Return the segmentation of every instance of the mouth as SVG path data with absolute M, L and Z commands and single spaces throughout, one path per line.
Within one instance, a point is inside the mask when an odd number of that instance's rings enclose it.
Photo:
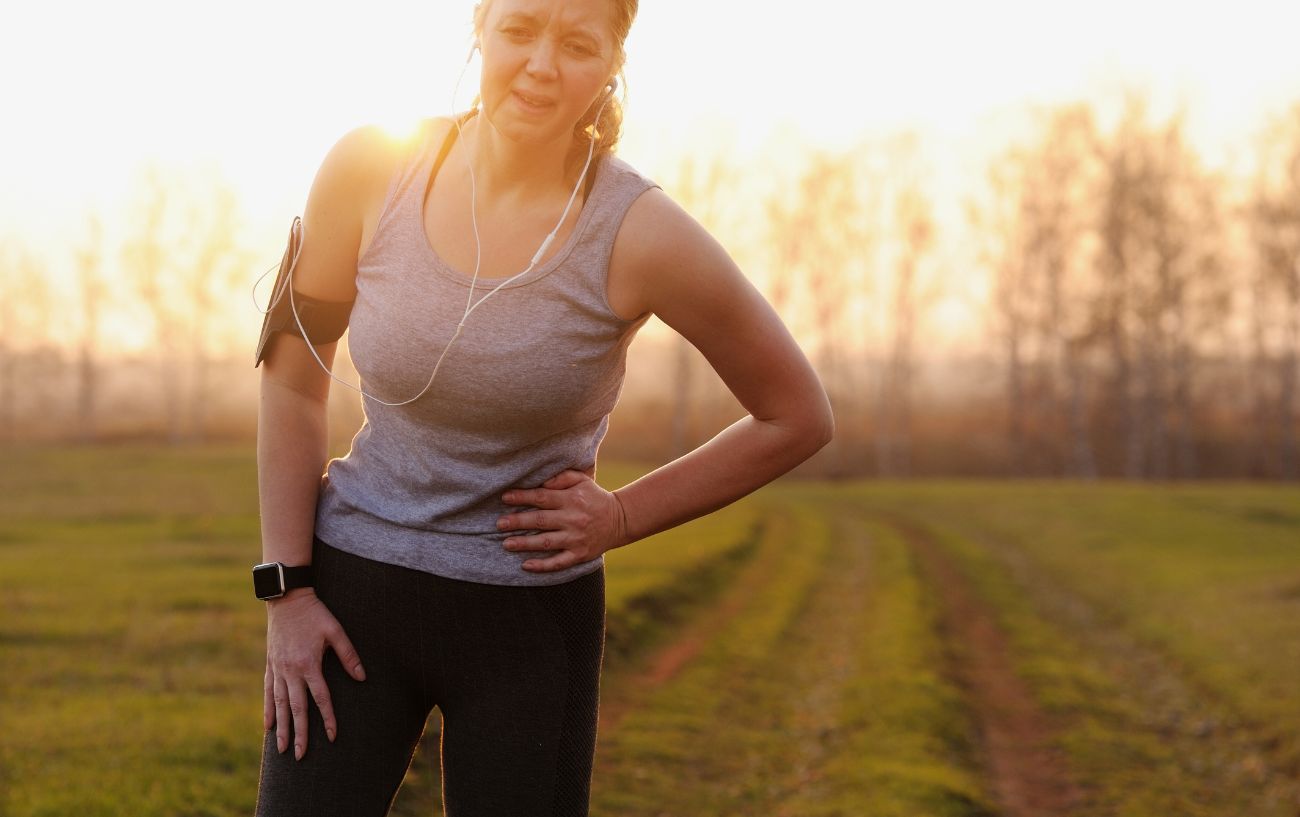
M 548 110 L 554 106 L 555 102 L 550 98 L 531 94 L 517 90 L 513 90 L 511 94 L 518 104 L 526 110 L 534 112 L 542 112 Z

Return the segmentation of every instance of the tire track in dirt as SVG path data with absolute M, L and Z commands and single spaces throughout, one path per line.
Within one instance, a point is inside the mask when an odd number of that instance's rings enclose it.
M 596 813 L 675 815 L 726 813 L 793 814 L 784 805 L 794 793 L 818 784 L 823 760 L 842 742 L 837 720 L 840 696 L 854 671 L 855 621 L 864 613 L 863 592 L 868 558 L 866 540 L 860 536 L 846 552 L 822 522 L 798 524 L 779 511 L 759 551 L 712 606 L 691 618 L 678 638 L 654 653 L 636 671 L 611 678 L 609 703 L 602 696 L 600 734 L 612 736 L 604 754 L 598 746 L 596 779 L 609 791 L 648 785 L 641 763 L 656 764 L 652 775 L 669 775 L 677 789 L 646 803 L 616 805 L 597 797 Z M 642 753 L 649 739 L 656 746 L 649 754 L 626 756 L 627 740 Z
M 967 692 L 974 722 L 978 725 L 981 745 L 991 789 L 1008 817 L 1069 817 L 1082 801 L 1082 793 L 1062 752 L 1051 744 L 1056 730 L 1012 665 L 1008 641 L 987 605 L 976 595 L 969 582 L 930 534 L 913 521 L 899 514 L 881 514 L 882 519 L 901 533 L 916 555 L 921 574 L 939 593 L 942 628 L 950 647 L 951 670 L 958 684 Z
M 1147 783 L 1179 791 L 1207 814 L 1300 817 L 1300 758 L 1287 749 L 1289 736 L 1273 724 L 1250 721 L 1228 699 L 1200 681 L 1192 670 L 1165 647 L 1138 637 L 1124 619 L 1088 600 L 1037 565 L 1020 546 L 993 531 L 976 529 L 970 535 L 995 559 L 1043 618 L 1069 634 L 1115 686 L 1111 717 L 1129 717 L 1128 734 L 1153 736 L 1160 749 L 1159 766 L 1148 769 Z M 1103 795 L 1096 809 L 1109 814 L 1121 807 Z M 1096 777 L 1110 777 L 1115 770 L 1105 767 L 1087 770 Z
M 851 731 L 839 719 L 844 691 L 860 670 L 861 650 L 858 642 L 862 619 L 868 614 L 872 552 L 870 539 L 860 525 L 853 525 L 849 516 L 836 514 L 831 525 L 833 539 L 836 543 L 835 563 L 828 563 L 827 569 L 793 633 L 804 652 L 795 663 L 791 686 L 802 699 L 791 719 L 789 731 L 792 753 L 789 769 L 782 781 L 786 790 L 781 803 L 772 811 L 773 817 L 800 817 L 802 804 L 791 800 L 798 793 L 814 801 L 829 784 L 823 777 L 827 759 L 842 751 Z
M 773 532 L 768 529 L 753 546 L 760 551 L 745 564 L 719 597 L 711 602 L 706 601 L 698 612 L 686 621 L 677 635 L 627 666 L 605 667 L 599 707 L 598 734 L 610 734 L 629 712 L 643 704 L 654 691 L 670 681 L 725 627 L 766 584 L 773 580 L 778 552 L 770 543 L 775 540 Z M 787 523 L 777 515 L 766 519 L 766 525 L 779 530 Z
M 820 501 L 798 506 L 798 522 L 770 538 L 744 578 L 715 606 L 695 620 L 679 643 L 668 645 L 635 676 L 612 685 L 626 696 L 598 746 L 592 814 L 626 817 L 681 817 L 710 814 L 764 814 L 773 817 L 891 814 L 993 814 L 978 759 L 969 754 L 969 742 L 947 743 L 944 736 L 955 734 L 948 718 L 966 719 L 954 697 L 953 682 L 940 679 L 944 652 L 909 549 L 900 534 L 848 504 Z M 930 647 L 913 651 L 876 642 L 901 637 L 911 626 L 922 629 Z M 910 590 L 885 589 L 886 576 L 903 577 Z M 875 663 L 891 654 L 901 659 L 896 669 Z M 902 689 L 906 683 L 921 683 L 923 691 Z

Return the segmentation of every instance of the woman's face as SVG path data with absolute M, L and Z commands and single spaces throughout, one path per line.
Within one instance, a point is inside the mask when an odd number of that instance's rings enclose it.
M 600 94 L 615 71 L 614 57 L 616 49 L 610 26 L 611 0 L 491 0 L 479 39 L 483 60 L 481 95 L 484 113 L 498 131 L 513 139 L 531 144 L 563 140 L 567 146 L 576 122 Z

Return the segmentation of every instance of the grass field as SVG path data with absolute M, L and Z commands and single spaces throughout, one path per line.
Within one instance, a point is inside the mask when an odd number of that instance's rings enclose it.
M 1300 491 L 1279 486 L 930 482 L 921 483 L 782 483 L 705 520 L 608 555 L 609 635 L 592 814 L 613 815 L 1007 815 L 1297 817 L 1300 797 Z M 0 468 L 0 815 L 240 815 L 252 812 L 260 746 L 264 613 L 248 593 L 248 568 L 258 557 L 254 468 L 251 448 L 25 449 L 7 453 Z M 436 717 L 394 808 L 397 814 L 438 814 Z M 602 466 L 602 482 L 618 485 L 636 470 Z

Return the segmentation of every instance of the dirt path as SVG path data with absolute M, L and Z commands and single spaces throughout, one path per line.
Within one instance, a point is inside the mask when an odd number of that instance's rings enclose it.
M 806 801 L 815 801 L 834 785 L 824 779 L 827 760 L 843 750 L 851 732 L 841 720 L 842 698 L 860 669 L 861 653 L 859 642 L 869 610 L 870 577 L 873 555 L 871 542 L 863 528 L 842 515 L 832 524 L 837 545 L 834 559 L 791 634 L 803 648 L 789 680 L 800 699 L 789 729 L 791 754 L 785 779 L 786 798 L 772 811 L 773 817 L 802 817 Z
M 761 551 L 746 564 L 717 600 L 706 606 L 684 623 L 681 630 L 665 643 L 658 646 L 646 656 L 626 667 L 606 667 L 601 694 L 598 732 L 610 735 L 628 713 L 642 704 L 654 691 L 674 678 L 745 606 L 772 578 L 777 550 L 771 544 L 773 534 L 769 533 L 755 545 Z M 768 524 L 779 526 L 784 522 L 775 516 Z
M 1091 734 L 1090 766 L 1078 770 L 1094 780 L 1111 781 L 1116 775 L 1114 752 L 1126 753 L 1130 763 L 1145 764 L 1144 786 L 1179 801 L 1195 803 L 1200 813 L 1260 817 L 1300 816 L 1300 763 L 1289 733 L 1277 724 L 1249 721 L 1225 697 L 1202 681 L 1167 648 L 1137 636 L 1128 623 L 1046 573 L 1029 558 L 1021 546 L 990 530 L 970 531 L 983 550 L 996 559 L 1042 617 L 1066 633 L 1112 685 L 1106 705 L 1110 719 L 1127 718 L 1118 735 Z M 1099 813 L 1119 813 L 1131 794 L 1117 786 L 1091 793 Z
M 993 616 L 943 550 L 922 528 L 902 516 L 890 515 L 886 521 L 902 533 L 915 552 L 921 572 L 941 596 L 942 626 L 951 647 L 952 671 L 969 696 L 971 710 L 978 725 L 991 785 L 1008 817 L 1055 817 L 1069 815 L 1082 799 L 1063 754 L 1051 745 L 1053 730 L 1048 719 L 1012 666 L 1006 636 L 998 627 Z
M 693 616 L 676 639 L 655 653 L 634 672 L 610 678 L 610 701 L 602 694 L 601 748 L 597 753 L 595 814 L 674 815 L 726 813 L 800 814 L 784 808 L 791 797 L 818 785 L 825 758 L 836 751 L 840 696 L 855 671 L 854 661 L 870 551 L 864 537 L 848 543 L 819 520 L 809 526 L 804 522 L 770 534 L 758 552 L 715 603 Z

